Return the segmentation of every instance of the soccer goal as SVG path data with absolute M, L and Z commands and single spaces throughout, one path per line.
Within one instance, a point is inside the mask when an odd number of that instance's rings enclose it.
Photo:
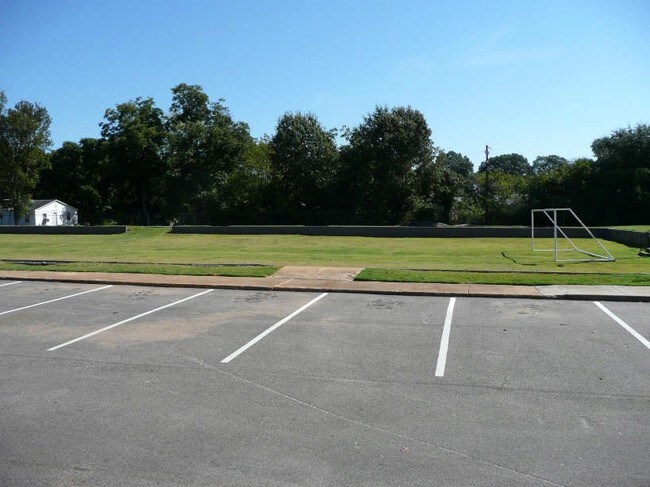
M 545 208 L 531 210 L 531 235 L 533 252 L 553 252 L 555 262 L 587 262 L 594 261 L 611 262 L 616 260 L 600 241 L 594 235 L 580 219 L 571 208 Z M 540 240 L 543 229 L 545 236 L 549 236 L 549 224 L 552 225 L 553 248 L 540 248 L 536 243 Z M 588 256 L 587 258 L 573 258 L 569 255 L 565 258 L 560 258 L 560 253 L 570 252 Z M 571 237 L 582 240 L 580 248 Z

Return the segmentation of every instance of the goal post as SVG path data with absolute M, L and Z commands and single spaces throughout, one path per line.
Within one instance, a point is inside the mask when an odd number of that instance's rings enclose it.
M 580 219 L 571 208 L 545 208 L 531 210 L 531 239 L 533 252 L 553 252 L 555 262 L 612 262 L 616 260 L 600 241 Z M 541 224 L 552 225 L 553 248 L 538 248 L 536 244 L 536 231 L 540 232 L 540 226 L 536 224 L 536 214 Z M 580 234 L 580 238 L 589 238 L 603 253 L 595 252 L 579 247 L 570 237 L 571 232 L 576 239 L 576 234 Z M 575 252 L 589 256 L 586 258 L 560 258 L 560 252 Z M 561 248 L 560 243 L 567 242 L 571 248 Z M 563 222 L 568 219 L 567 223 Z

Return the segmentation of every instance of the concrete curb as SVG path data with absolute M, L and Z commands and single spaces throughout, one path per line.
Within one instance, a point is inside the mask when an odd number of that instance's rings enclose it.
M 468 284 L 414 283 L 363 281 L 341 281 L 310 279 L 246 278 L 207 276 L 178 276 L 143 274 L 37 271 L 0 271 L 0 279 L 8 279 L 29 281 L 72 282 L 78 283 L 171 287 L 282 291 L 404 295 L 419 296 L 546 299 L 604 301 L 650 302 L 650 288 L 635 289 L 628 293 L 624 293 L 626 288 L 619 286 L 613 292 L 589 292 L 590 286 L 582 286 L 579 292 L 572 292 L 559 286 L 552 286 L 559 291 L 549 290 L 550 286 L 516 286 Z
M 624 295 L 609 295 L 587 294 L 563 294 L 559 295 L 555 295 L 553 299 L 566 300 L 598 301 L 625 302 L 650 302 L 650 297 L 646 296 Z

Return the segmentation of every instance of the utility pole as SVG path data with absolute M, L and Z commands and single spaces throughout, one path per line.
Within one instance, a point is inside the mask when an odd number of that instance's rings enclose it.
M 488 225 L 489 221 L 488 217 L 489 201 L 488 197 L 489 193 L 489 164 L 488 166 L 489 158 L 489 147 L 487 144 L 485 147 L 485 185 L 484 204 L 485 208 L 484 219 L 484 224 Z

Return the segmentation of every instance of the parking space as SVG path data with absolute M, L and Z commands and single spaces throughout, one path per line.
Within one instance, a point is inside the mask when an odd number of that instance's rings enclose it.
M 433 377 L 446 306 L 448 299 L 423 299 L 414 297 L 336 294 L 330 294 L 312 309 L 283 326 L 283 331 L 261 342 L 253 349 L 229 363 L 230 369 L 238 372 L 255 373 L 291 374 L 320 377 L 330 376 L 354 380 L 406 381 L 428 380 Z
M 650 484 L 650 350 L 592 302 L 463 298 L 425 297 L 187 289 L 1 282 L 0 293 L 0 485 L 415 485 L 644 486 Z M 650 338 L 650 303 L 604 303 L 609 310 L 644 337 Z
M 81 293 L 87 293 L 99 287 L 103 288 L 106 286 L 90 286 L 82 284 L 64 283 L 28 282 L 11 281 L 5 282 L 0 291 L 2 308 L 0 310 L 0 316 L 18 313 L 21 311 L 38 307 L 52 305 L 57 302 L 66 300 Z
M 142 317 L 55 351 L 64 353 L 66 357 L 107 360 L 141 361 L 144 356 L 147 362 L 159 365 L 186 365 L 191 361 L 208 365 L 218 365 L 221 359 L 309 300 L 314 294 L 306 293 L 241 292 L 226 290 L 215 291 L 200 295 L 206 290 L 184 290 L 183 294 L 159 296 L 155 302 L 141 307 L 138 312 L 132 311 L 131 317 L 192 296 L 196 297 Z M 114 323 L 119 323 L 128 318 L 114 317 Z M 79 330 L 80 337 L 86 330 Z
M 650 330 L 650 313 L 648 313 L 648 303 L 634 303 L 608 302 L 604 303 L 607 307 L 623 319 L 635 324 L 635 327 L 647 337 Z
M 645 345 L 647 349 L 650 349 L 650 344 L 647 343 L 650 338 L 650 314 L 647 303 L 631 303 L 608 302 L 599 304 L 614 314 L 615 319 L 622 320 L 628 327 L 632 327 L 632 331 L 628 329 L 627 331 L 633 335 L 641 345 Z
M 495 387 L 529 388 L 579 393 L 650 394 L 650 381 L 638 382 L 638 372 L 648 368 L 649 351 L 604 314 L 591 302 L 570 301 L 566 302 L 531 300 L 475 299 L 471 306 L 460 306 L 455 316 L 454 343 L 461 345 L 453 349 L 453 360 L 449 365 L 449 373 L 456 380 Z
M 15 311 L 0 316 L 0 350 L 15 353 L 28 353 L 45 354 L 48 348 L 90 332 L 193 294 L 196 290 L 162 288 L 156 289 L 150 288 L 88 285 L 52 284 L 26 282 L 10 287 L 11 291 L 0 289 L 0 312 Z M 58 298 L 60 301 L 48 302 Z

